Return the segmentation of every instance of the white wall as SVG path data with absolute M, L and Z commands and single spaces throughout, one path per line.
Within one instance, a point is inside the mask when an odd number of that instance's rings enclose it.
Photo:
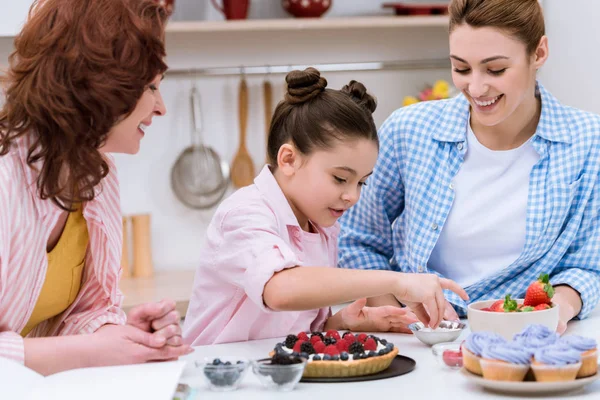
M 540 74 L 540 78 L 548 89 L 563 103 L 600 114 L 600 27 L 597 20 L 600 15 L 600 0 L 574 0 L 570 1 L 552 0 L 545 0 L 543 4 L 545 12 L 547 34 L 549 41 L 550 57 Z
M 0 37 L 5 36 L 11 36 L 18 32 L 26 19 L 27 14 L 32 3 L 32 0 L 0 0 Z

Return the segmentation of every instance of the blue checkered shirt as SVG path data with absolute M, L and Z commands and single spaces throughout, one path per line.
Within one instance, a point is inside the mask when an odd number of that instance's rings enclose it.
M 460 168 L 467 150 L 466 134 L 469 117 L 469 103 L 462 94 L 453 99 L 419 103 L 396 111 L 385 121 L 380 130 L 380 153 L 374 172 L 363 191 L 359 202 L 342 217 L 339 265 L 344 268 L 379 269 L 418 273 L 438 273 L 427 269 L 428 260 L 452 206 L 454 195 L 451 183 Z M 550 273 L 552 285 L 566 284 L 580 293 L 583 305 L 578 318 L 584 318 L 594 309 L 600 297 L 600 193 L 599 179 L 600 159 L 600 116 L 562 105 L 538 83 L 542 106 L 541 117 L 531 143 L 541 157 L 530 173 L 525 241 L 521 255 L 503 270 L 465 288 L 472 301 L 501 298 L 508 294 L 522 299 L 529 283 L 537 279 L 541 272 Z M 461 316 L 466 315 L 466 303 L 453 293 L 446 291 L 446 296 Z

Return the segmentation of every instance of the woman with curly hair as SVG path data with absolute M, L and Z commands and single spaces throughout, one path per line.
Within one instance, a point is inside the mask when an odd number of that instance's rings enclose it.
M 120 307 L 122 296 L 118 289 L 122 243 L 122 229 L 118 182 L 111 152 L 134 154 L 154 116 L 162 116 L 166 111 L 158 88 L 166 68 L 164 42 L 165 10 L 150 0 L 38 0 L 33 4 L 28 20 L 16 39 L 6 80 L 6 102 L 0 114 L 0 357 L 10 358 L 44 374 L 80 367 L 124 364 L 173 359 L 191 352 L 190 346 L 182 345 L 179 318 L 172 301 L 144 305 L 131 310 L 128 319 Z

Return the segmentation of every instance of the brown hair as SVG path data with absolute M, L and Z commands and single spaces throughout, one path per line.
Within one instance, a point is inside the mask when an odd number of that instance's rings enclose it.
M 68 202 L 91 201 L 94 197 L 94 189 L 108 173 L 108 165 L 99 150 L 112 126 L 122 118 L 132 112 L 143 93 L 154 78 L 166 70 L 164 40 L 164 26 L 166 22 L 166 11 L 153 0 L 36 0 L 31 8 L 28 20 L 15 40 L 15 51 L 10 55 L 5 104 L 0 113 L 0 155 L 6 154 L 15 140 L 25 134 L 34 136 L 28 151 L 27 163 L 32 167 L 38 160 L 42 162 L 37 184 L 41 199 L 50 199 L 66 211 Z M 61 182 L 65 168 L 68 172 L 69 182 Z
M 377 130 L 372 115 L 376 108 L 376 99 L 369 94 L 362 83 L 352 80 L 340 90 L 326 89 L 327 82 L 315 68 L 308 68 L 303 71 L 296 70 L 287 74 L 286 81 L 288 86 L 285 98 L 276 106 L 269 133 L 267 150 L 269 162 L 274 169 L 277 165 L 277 155 L 281 146 L 286 143 L 291 143 L 303 154 L 308 155 L 316 149 L 327 149 L 332 147 L 335 141 L 364 138 L 372 141 L 378 144 Z
M 537 0 L 452 0 L 449 6 L 449 14 L 450 18 L 449 29 L 450 33 L 458 26 L 465 24 L 475 28 L 482 27 L 491 27 L 505 30 L 525 44 L 528 56 L 533 54 L 537 48 L 542 37 L 545 33 L 545 24 L 542 9 Z

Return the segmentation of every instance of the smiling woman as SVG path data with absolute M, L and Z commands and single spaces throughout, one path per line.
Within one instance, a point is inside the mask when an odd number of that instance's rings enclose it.
M 340 241 L 340 266 L 348 268 L 380 269 L 418 273 L 431 272 L 456 280 L 469 294 L 472 301 L 501 298 L 508 293 L 522 298 L 529 283 L 542 273 L 549 273 L 556 292 L 552 302 L 560 306 L 560 332 L 573 317 L 585 318 L 600 300 L 600 269 L 598 265 L 600 232 L 600 116 L 563 105 L 536 80 L 537 70 L 544 65 L 549 53 L 542 10 L 537 0 L 452 0 L 449 6 L 450 57 L 454 84 L 463 93 L 453 99 L 419 103 L 401 109 L 392 114 L 380 129 L 381 150 L 377 164 L 359 203 L 343 217 Z M 449 292 L 448 299 L 454 307 L 446 309 L 446 319 L 466 314 L 466 303 Z M 397 304 L 396 300 L 388 296 L 370 300 L 370 304 Z
M 136 153 L 146 129 L 155 117 L 166 111 L 158 88 L 165 69 L 164 28 L 167 12 L 151 0 L 40 0 L 34 2 L 28 20 L 16 39 L 6 80 L 6 101 L 0 112 L 0 308 L 0 357 L 11 358 L 45 374 L 78 367 L 125 364 L 177 358 L 191 350 L 181 344 L 179 317 L 171 301 L 140 306 L 130 312 L 128 321 L 120 306 L 123 297 L 118 290 L 122 241 L 122 227 L 117 176 L 110 152 Z

